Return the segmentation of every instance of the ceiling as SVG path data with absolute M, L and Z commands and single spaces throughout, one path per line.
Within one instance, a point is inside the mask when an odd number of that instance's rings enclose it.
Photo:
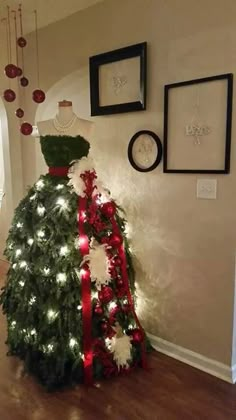
M 29 33 L 35 29 L 34 10 L 37 10 L 38 18 L 38 27 L 46 26 L 52 23 L 65 18 L 70 15 L 74 14 L 80 10 L 87 8 L 95 4 L 104 1 L 102 0 L 17 0 L 0 0 L 0 18 L 2 19 L 7 16 L 7 5 L 13 10 L 17 10 L 20 2 L 22 6 L 23 22 L 23 29 L 24 33 Z

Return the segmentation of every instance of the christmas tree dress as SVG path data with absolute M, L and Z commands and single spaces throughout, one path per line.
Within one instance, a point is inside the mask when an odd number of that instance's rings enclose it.
M 49 173 L 40 177 L 16 209 L 7 242 L 5 253 L 10 264 L 6 284 L 1 293 L 0 302 L 7 318 L 8 332 L 7 343 L 10 355 L 16 355 L 23 359 L 27 370 L 37 376 L 40 381 L 50 389 L 66 385 L 83 382 L 90 385 L 97 378 L 108 377 L 129 370 L 138 365 L 145 366 L 145 334 L 134 311 L 134 273 L 129 245 L 125 233 L 126 222 L 121 208 L 116 205 L 109 194 L 98 181 L 92 161 L 88 156 L 89 144 L 82 136 L 55 136 L 47 135 L 40 138 L 42 151 L 49 169 Z

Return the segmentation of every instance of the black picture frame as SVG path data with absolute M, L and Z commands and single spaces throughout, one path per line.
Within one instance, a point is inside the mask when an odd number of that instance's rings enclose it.
M 232 108 L 233 86 L 233 73 L 227 73 L 219 75 L 176 83 L 165 85 L 164 90 L 164 128 L 163 151 L 163 171 L 166 173 L 182 173 L 217 174 L 228 174 L 230 170 L 231 133 L 232 121 Z M 225 81 L 225 105 L 223 110 L 222 108 L 222 119 L 224 122 L 224 126 L 222 126 L 222 141 L 224 144 L 220 146 L 224 151 L 224 156 L 222 156 L 222 163 L 217 167 L 211 167 L 191 168 L 191 162 L 188 162 L 186 157 L 186 167 L 181 167 L 179 168 L 171 166 L 168 160 L 168 153 L 171 147 L 169 136 L 169 131 L 171 122 L 169 113 L 170 101 L 170 93 L 177 89 L 185 88 L 189 86 L 203 84 L 204 88 L 209 83 L 219 82 L 218 81 Z M 212 109 L 214 110 L 215 104 L 213 100 L 212 105 Z M 172 94 L 172 104 L 174 101 L 174 97 Z M 172 149 L 172 162 L 173 160 L 173 147 Z M 207 158 L 211 158 L 210 152 Z M 170 132 L 174 132 L 173 127 Z M 212 84 L 210 88 L 214 88 Z M 219 86 L 219 83 L 218 84 L 214 86 Z M 174 116 L 172 108 L 172 114 Z M 182 103 L 184 103 L 182 98 Z
M 143 42 L 137 44 L 118 49 L 90 57 L 89 60 L 90 88 L 91 116 L 105 115 L 137 111 L 141 111 L 146 109 L 146 85 L 147 63 L 147 42 Z M 100 103 L 101 89 L 102 89 L 99 82 L 99 73 L 102 67 L 109 64 L 120 62 L 123 60 L 131 59 L 136 57 L 140 58 L 140 64 L 138 69 L 137 67 L 137 73 L 139 77 L 139 88 L 138 97 L 132 99 L 127 102 L 123 103 L 107 104 L 103 105 Z
M 129 142 L 128 149 L 128 158 L 130 163 L 134 169 L 140 172 L 149 172 L 153 170 L 158 166 L 161 161 L 162 157 L 162 144 L 160 139 L 157 134 L 149 130 L 140 130 L 133 135 Z M 155 160 L 153 164 L 146 168 L 142 168 L 144 167 L 138 165 L 133 156 L 133 148 L 136 141 L 141 135 L 146 135 L 151 137 L 155 142 L 157 147 L 157 152 Z

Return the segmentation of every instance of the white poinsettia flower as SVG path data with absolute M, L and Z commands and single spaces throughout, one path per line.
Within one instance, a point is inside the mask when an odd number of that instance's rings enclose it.
M 90 247 L 89 254 L 84 257 L 82 263 L 83 264 L 86 262 L 89 266 L 91 278 L 91 281 L 95 282 L 98 290 L 101 290 L 102 285 L 106 285 L 111 281 L 109 273 L 109 260 L 106 254 L 106 244 L 98 244 L 93 238 L 90 243 Z
M 131 350 L 132 346 L 130 341 L 130 337 L 124 334 L 121 338 L 116 336 L 112 338 L 109 347 L 109 349 L 113 354 L 114 359 L 117 365 L 118 369 L 123 368 L 121 367 L 128 368 L 129 366 L 129 362 L 131 359 Z

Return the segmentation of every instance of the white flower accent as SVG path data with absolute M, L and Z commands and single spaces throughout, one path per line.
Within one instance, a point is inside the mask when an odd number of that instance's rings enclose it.
M 105 251 L 106 245 L 104 244 L 99 244 L 92 239 L 90 245 L 90 249 L 89 254 L 84 257 L 82 263 L 88 262 L 90 270 L 91 277 L 91 281 L 96 282 L 96 286 L 98 290 L 101 290 L 101 286 L 107 284 L 111 281 L 108 269 L 109 269 L 109 261 Z
M 122 335 L 124 336 L 118 338 L 116 336 L 111 339 L 111 343 L 109 343 L 109 349 L 113 354 L 114 359 L 119 369 L 122 367 L 128 368 L 129 367 L 129 363 L 128 363 L 131 359 L 131 348 L 132 346 L 130 341 L 130 337 L 126 335 Z

